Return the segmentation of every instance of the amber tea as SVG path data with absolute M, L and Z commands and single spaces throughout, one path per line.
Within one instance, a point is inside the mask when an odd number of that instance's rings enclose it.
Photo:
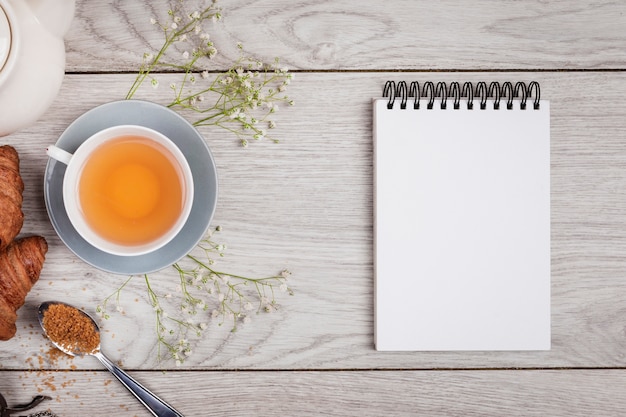
M 86 222 L 92 230 L 104 239 L 116 244 L 132 246 L 146 244 L 164 235 L 174 226 L 181 215 L 184 203 L 184 188 L 181 169 L 175 157 L 162 145 L 148 138 L 135 135 L 125 135 L 107 141 L 95 148 L 83 165 L 78 184 L 78 196 L 81 211 Z

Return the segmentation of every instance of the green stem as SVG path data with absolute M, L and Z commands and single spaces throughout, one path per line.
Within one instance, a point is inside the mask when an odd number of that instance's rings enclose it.
M 193 19 L 181 28 L 171 33 L 171 36 L 168 36 L 169 27 L 163 27 L 165 34 L 165 42 L 151 63 L 146 67 L 141 68 L 134 82 L 126 95 L 126 99 L 131 99 L 145 80 L 154 69 L 161 66 L 168 66 L 168 64 L 161 63 L 160 60 L 170 46 L 178 39 L 184 35 L 190 33 L 195 27 L 199 23 L 218 14 L 218 11 L 214 11 L 212 4 L 202 11 L 197 19 Z
M 164 44 L 161 48 L 157 55 L 152 62 L 145 70 L 143 69 L 139 72 L 134 82 L 126 96 L 127 100 L 132 98 L 141 85 L 151 72 L 153 68 L 155 68 L 159 62 L 159 60 L 161 57 L 169 47 L 171 45 L 173 37 L 169 39 L 166 34 L 166 40 Z
M 283 278 L 278 276 L 274 276 L 262 278 L 251 278 L 233 274 L 229 273 L 222 272 L 216 271 L 209 266 L 192 255 L 188 254 L 187 257 L 195 262 L 202 267 L 215 274 L 219 276 L 228 276 L 237 279 L 239 279 L 250 282 L 262 282 L 272 280 L 282 280 Z

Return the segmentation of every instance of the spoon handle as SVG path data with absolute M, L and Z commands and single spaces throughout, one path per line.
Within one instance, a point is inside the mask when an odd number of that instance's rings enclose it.
M 185 417 L 146 388 L 109 360 L 105 355 L 100 352 L 94 354 L 107 369 L 155 416 L 160 417 Z

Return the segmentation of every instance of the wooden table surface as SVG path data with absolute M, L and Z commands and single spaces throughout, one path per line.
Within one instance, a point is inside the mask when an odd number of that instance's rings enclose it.
M 285 268 L 292 272 L 289 283 L 295 295 L 277 293 L 278 311 L 255 315 L 235 332 L 207 317 L 208 328 L 200 338 L 190 337 L 194 352 L 179 367 L 172 361 L 157 362 L 154 316 L 142 277 L 131 280 L 119 300 L 124 310 L 103 321 L 103 351 L 185 415 L 334 416 L 619 416 L 626 412 L 626 3 L 617 1 L 375 1 L 235 0 L 221 3 L 224 18 L 209 29 L 218 52 L 209 69 L 211 78 L 228 68 L 238 56 L 237 42 L 266 62 L 278 57 L 295 76 L 287 92 L 296 104 L 275 114 L 277 144 L 265 140 L 243 149 L 232 134 L 216 128 L 199 128 L 212 151 L 219 171 L 220 195 L 212 226 L 223 226 L 218 240 L 228 246 L 219 268 L 253 276 L 273 275 Z M 376 352 L 373 343 L 373 221 L 371 103 L 387 79 L 429 81 L 539 81 L 543 98 L 551 100 L 552 350 L 541 352 Z M 44 207 L 43 190 L 46 145 L 52 144 L 75 118 L 97 105 L 125 98 L 144 54 L 161 46 L 162 34 L 149 20 L 167 11 L 167 1 L 77 1 L 75 18 L 66 37 L 67 65 L 63 87 L 51 108 L 33 125 L 0 139 L 18 148 L 25 185 L 24 208 L 26 218 L 22 234 L 41 234 L 50 242 L 43 274 L 19 312 L 17 337 L 0 345 L 0 391 L 12 405 L 29 401 L 37 393 L 53 397 L 35 410 L 49 409 L 60 416 L 150 415 L 94 358 L 53 358 L 37 325 L 35 311 L 41 301 L 58 298 L 91 312 L 128 277 L 96 270 L 75 256 L 56 235 Z M 168 85 L 181 74 L 159 74 L 160 87 L 143 89 L 137 97 L 166 105 L 171 97 Z M 176 294 L 177 272 L 170 267 L 149 276 L 156 292 Z

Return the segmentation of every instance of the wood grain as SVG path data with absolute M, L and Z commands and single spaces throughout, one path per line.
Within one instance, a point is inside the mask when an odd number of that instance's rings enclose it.
M 237 42 L 242 42 L 247 51 L 266 61 L 280 57 L 289 68 L 303 70 L 407 70 L 476 69 L 483 70 L 506 69 L 622 69 L 626 67 L 626 53 L 621 46 L 626 42 L 626 3 L 611 1 L 507 1 L 495 2 L 487 0 L 474 1 L 470 4 L 461 0 L 439 2 L 436 6 L 428 1 L 397 0 L 384 2 L 374 1 L 355 2 L 348 0 L 332 1 L 237 0 L 222 3 L 224 20 L 206 27 L 219 52 L 207 69 L 225 69 L 238 57 Z M 74 22 L 67 38 L 68 70 L 72 72 L 112 72 L 137 70 L 144 52 L 153 52 L 161 46 L 163 39 L 161 30 L 149 22 L 151 17 L 162 18 L 168 8 L 166 0 L 135 2 L 79 2 Z M 190 45 L 183 43 L 177 46 L 176 55 L 181 54 Z
M 583 417 L 599 415 L 606 417 L 622 416 L 626 401 L 622 394 L 626 386 L 626 377 L 623 371 L 590 370 L 534 371 L 413 371 L 235 372 L 132 372 L 134 376 L 187 416 L 293 416 L 354 416 L 377 417 L 383 415 L 406 416 L 424 415 L 433 416 L 516 416 L 533 417 L 554 416 Z M 69 417 L 89 415 L 93 417 L 119 415 L 148 416 L 148 412 L 109 374 L 101 371 L 67 373 L 53 372 L 3 372 L 0 389 L 11 405 L 28 401 L 39 392 L 54 398 L 35 409 L 40 410 L 47 408 L 60 415 Z
M 201 128 L 217 160 L 221 189 L 214 225 L 223 226 L 222 238 L 229 248 L 220 265 L 223 269 L 259 276 L 270 275 L 288 267 L 293 273 L 294 298 L 279 293 L 280 310 L 272 314 L 253 315 L 253 322 L 233 333 L 213 322 L 206 336 L 194 343 L 194 353 L 183 366 L 196 369 L 400 369 L 526 367 L 625 367 L 626 336 L 622 319 L 626 311 L 626 285 L 623 281 L 626 219 L 624 124 L 621 109 L 626 87 L 624 74 L 586 72 L 563 75 L 547 73 L 467 74 L 443 73 L 431 74 L 405 73 L 402 79 L 433 80 L 539 80 L 544 97 L 552 102 L 552 350 L 548 352 L 515 352 L 377 353 L 373 348 L 372 193 L 372 151 L 370 99 L 379 95 L 385 79 L 399 79 L 396 73 L 354 74 L 299 74 L 288 92 L 298 103 L 276 113 L 280 143 L 260 142 L 242 150 L 236 139 L 217 129 Z M 75 117 L 93 106 L 123 97 L 132 75 L 70 75 L 55 106 L 36 126 L 5 138 L 22 153 L 26 188 L 26 221 L 23 233 L 42 233 L 50 240 L 50 253 L 41 279 L 20 314 L 20 335 L 0 348 L 0 363 L 8 369 L 29 369 L 28 358 L 38 357 L 47 346 L 35 328 L 34 308 L 41 301 L 56 297 L 91 310 L 126 278 L 89 268 L 62 245 L 49 224 L 41 196 L 41 184 L 46 158 L 43 151 Z M 113 357 L 135 370 L 155 367 L 154 329 L 142 279 L 134 280 L 121 300 L 127 315 L 117 315 L 102 324 L 108 335 L 103 344 Z M 158 291 L 176 293 L 177 275 L 170 269 L 154 275 Z M 138 98 L 162 101 L 163 93 L 148 87 Z M 163 77 L 162 86 L 176 79 L 175 74 Z M 72 364 L 83 369 L 83 361 Z
M 276 113 L 278 145 L 264 140 L 243 150 L 233 136 L 211 126 L 200 129 L 216 158 L 221 190 L 213 224 L 224 227 L 217 239 L 229 247 L 217 265 L 223 271 L 265 277 L 288 267 L 295 295 L 278 294 L 279 309 L 271 314 L 259 314 L 233 332 L 230 325 L 202 317 L 210 325 L 201 338 L 190 337 L 194 353 L 178 368 L 172 362 L 158 363 L 153 314 L 142 277 L 134 278 L 119 298 L 124 311 L 102 321 L 104 351 L 186 415 L 469 416 L 623 416 L 626 382 L 626 280 L 626 161 L 624 105 L 626 94 L 626 3 L 611 1 L 453 1 L 437 2 L 397 0 L 387 2 L 252 0 L 223 1 L 224 20 L 207 28 L 220 53 L 205 68 L 220 72 L 238 57 L 237 42 L 266 62 L 280 56 L 284 65 L 298 72 L 287 93 L 297 104 Z M 378 97 L 386 79 L 429 81 L 540 81 L 543 98 L 551 101 L 552 350 L 548 352 L 428 352 L 378 353 L 373 348 L 372 191 L 371 97 Z M 0 345 L 0 392 L 13 404 L 26 402 L 39 393 L 51 395 L 50 409 L 62 416 L 149 415 L 94 359 L 52 356 L 36 322 L 36 305 L 47 299 L 60 299 L 90 311 L 127 278 L 90 268 L 63 245 L 50 224 L 43 199 L 45 150 L 77 116 L 98 105 L 125 97 L 144 54 L 162 45 L 162 34 L 149 18 L 164 16 L 169 0 L 88 2 L 77 0 L 75 19 L 66 38 L 67 76 L 53 107 L 35 124 L 1 140 L 18 148 L 25 185 L 23 234 L 43 234 L 50 246 L 42 276 L 19 313 L 17 337 Z M 159 89 L 144 88 L 135 98 L 167 104 L 170 100 L 169 83 L 180 80 L 177 74 L 158 74 Z M 166 269 L 149 277 L 157 292 L 176 294 L 178 279 L 174 270 Z M 177 59 L 189 46 L 181 42 L 170 53 Z

